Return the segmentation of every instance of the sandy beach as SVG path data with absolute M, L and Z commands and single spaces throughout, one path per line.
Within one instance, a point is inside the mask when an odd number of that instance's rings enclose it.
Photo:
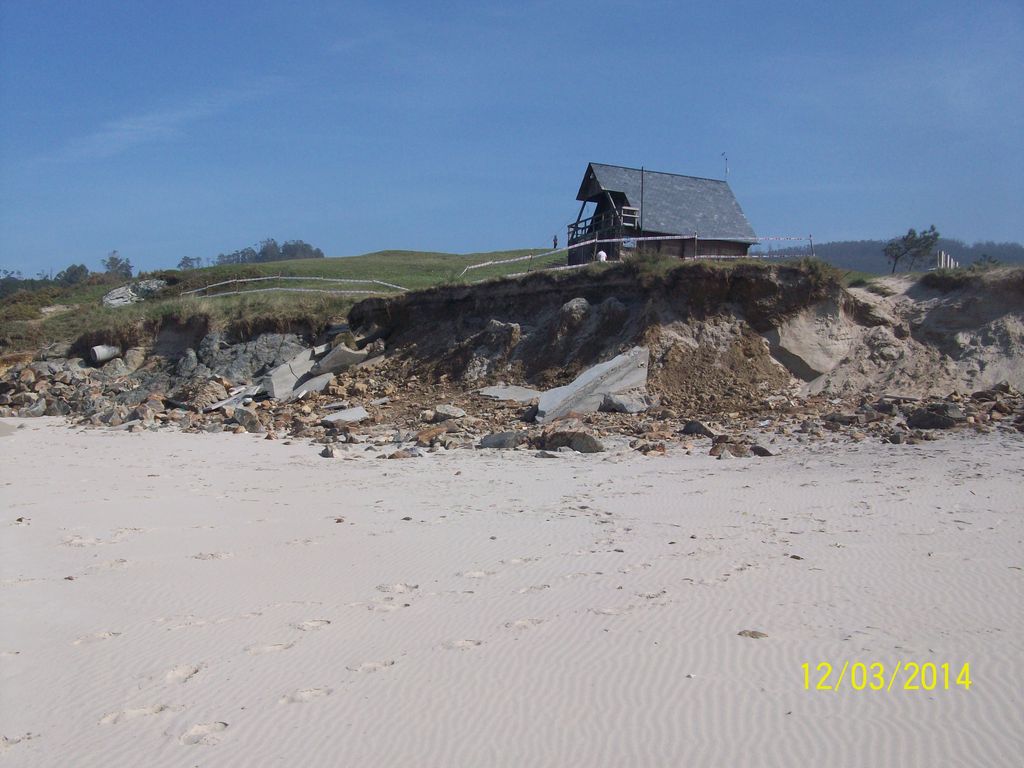
M 61 419 L 6 420 L 0 436 L 0 734 L 0 763 L 13 766 L 573 766 L 1020 765 L 1024 668 L 1022 572 L 1024 438 L 1013 434 L 951 435 L 915 446 L 823 441 L 784 446 L 776 458 L 724 461 L 672 447 L 665 458 L 622 451 L 544 459 L 529 451 L 439 451 L 414 460 L 387 461 L 360 445 L 345 446 L 346 458 L 325 460 L 304 440 L 290 445 L 244 436 L 69 429 Z M 939 669 L 933 690 L 906 690 L 908 663 Z M 856 683 L 855 664 L 880 665 L 888 688 Z M 831 690 L 816 690 L 822 661 L 832 664 Z M 956 683 L 968 663 L 970 688 Z

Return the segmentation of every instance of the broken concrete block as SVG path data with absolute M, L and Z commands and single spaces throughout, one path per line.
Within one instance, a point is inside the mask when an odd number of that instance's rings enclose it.
M 327 373 L 307 379 L 295 385 L 294 389 L 283 398 L 285 402 L 291 402 L 299 399 L 307 394 L 316 393 L 320 393 L 330 385 L 334 378 L 334 373 Z
M 369 418 L 369 414 L 363 406 L 358 406 L 334 412 L 321 419 L 321 424 L 326 426 L 338 424 L 356 423 L 365 420 Z
M 284 363 L 271 370 L 263 379 L 263 384 L 269 396 L 275 399 L 281 399 L 289 395 L 295 388 L 300 379 L 312 371 L 316 363 L 314 349 L 305 349 Z
M 478 394 L 490 398 L 501 401 L 508 401 L 520 403 L 526 403 L 537 398 L 542 394 L 540 391 L 525 387 L 517 386 L 490 386 L 478 390 Z
M 572 412 L 585 413 L 597 412 L 604 400 L 604 395 L 644 389 L 646 384 L 650 351 L 644 347 L 635 347 L 630 350 L 610 360 L 592 367 L 581 374 L 571 383 L 542 393 L 538 402 L 537 423 L 545 423 Z
M 338 373 L 362 362 L 367 359 L 369 353 L 365 350 L 352 350 L 343 344 L 339 344 L 331 350 L 312 367 L 312 374 Z

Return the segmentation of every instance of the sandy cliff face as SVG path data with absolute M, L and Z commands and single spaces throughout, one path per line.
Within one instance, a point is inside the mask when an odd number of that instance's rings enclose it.
M 933 289 L 904 277 L 886 279 L 873 289 L 841 289 L 813 270 L 790 266 L 741 266 L 728 270 L 706 265 L 692 265 L 654 275 L 628 266 L 596 275 L 578 274 L 556 280 L 547 275 L 474 286 L 445 287 L 390 299 L 370 299 L 353 308 L 349 323 L 368 338 L 385 338 L 389 355 L 401 360 L 409 376 L 481 385 L 504 379 L 545 387 L 567 383 L 583 369 L 638 344 L 651 348 L 650 386 L 668 404 L 724 409 L 757 406 L 769 398 L 798 392 L 844 395 L 898 391 L 907 394 L 944 394 L 957 389 L 969 391 L 1007 380 L 1017 388 L 1024 386 L 1024 270 L 997 270 Z

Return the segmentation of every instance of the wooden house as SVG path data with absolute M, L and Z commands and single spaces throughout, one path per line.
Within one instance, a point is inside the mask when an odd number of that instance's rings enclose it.
M 706 257 L 737 257 L 746 255 L 756 236 L 727 183 L 723 181 L 595 163 L 589 163 L 577 196 L 582 205 L 576 221 L 568 225 L 569 265 L 595 261 L 602 250 L 610 261 L 627 258 L 638 249 L 683 258 Z M 648 241 L 638 239 L 647 237 L 662 238 Z M 605 240 L 614 242 L 589 243 L 594 240 Z

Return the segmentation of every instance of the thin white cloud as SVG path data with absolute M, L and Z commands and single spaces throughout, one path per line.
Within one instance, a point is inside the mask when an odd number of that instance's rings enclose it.
M 203 120 L 225 112 L 238 104 L 252 100 L 268 93 L 272 84 L 268 82 L 257 85 L 195 98 L 177 106 L 137 113 L 106 122 L 90 133 L 73 138 L 47 160 L 68 162 L 107 159 L 140 146 L 172 140 L 186 134 L 189 127 Z

